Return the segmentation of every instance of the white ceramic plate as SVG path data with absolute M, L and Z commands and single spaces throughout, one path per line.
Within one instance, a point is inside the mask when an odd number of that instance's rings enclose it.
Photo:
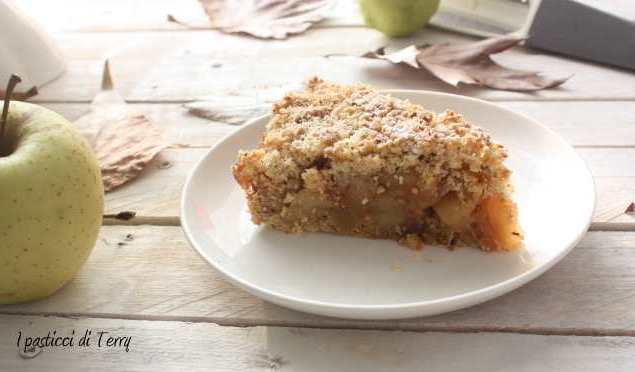
M 439 247 L 427 247 L 417 253 L 392 241 L 372 240 L 315 233 L 292 235 L 252 225 L 243 193 L 234 180 L 230 170 L 239 150 L 254 148 L 269 117 L 256 118 L 215 145 L 193 170 L 185 185 L 181 205 L 181 222 L 187 237 L 196 251 L 226 278 L 255 295 L 277 304 L 298 310 L 322 315 L 363 319 L 393 319 L 437 314 L 477 304 L 504 294 L 532 280 L 554 265 L 572 249 L 587 230 L 593 213 L 595 196 L 592 178 L 584 163 L 569 145 L 555 133 L 533 120 L 493 104 L 471 98 L 434 92 L 396 90 L 388 92 L 439 112 L 449 108 L 462 113 L 472 122 L 486 129 L 496 141 L 506 146 L 510 154 L 507 164 L 512 170 L 521 224 L 525 232 L 525 248 L 513 253 L 486 253 L 468 247 L 452 251 Z

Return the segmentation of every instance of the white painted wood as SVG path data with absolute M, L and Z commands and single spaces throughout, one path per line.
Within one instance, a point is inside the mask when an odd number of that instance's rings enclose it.
M 584 147 L 577 149 L 589 164 L 595 177 L 598 200 L 594 223 L 609 223 L 608 228 L 623 223 L 635 225 L 635 219 L 623 213 L 629 203 L 635 199 L 635 169 L 630 157 L 635 156 L 632 147 L 635 143 L 635 104 L 626 101 L 616 102 L 501 102 L 502 105 L 535 118 L 561 134 L 570 142 Z M 222 123 L 212 122 L 192 116 L 179 104 L 138 104 L 139 109 L 148 114 L 155 124 L 165 130 L 166 136 L 176 149 L 164 151 L 148 168 L 142 176 L 129 185 L 107 195 L 107 214 L 133 209 L 142 217 L 158 217 L 161 223 L 176 223 L 180 193 L 184 181 L 197 160 L 205 154 L 208 148 L 237 127 Z M 62 104 L 44 104 L 72 120 L 80 116 L 88 108 L 88 104 Z M 616 148 L 594 148 L 597 146 L 604 146 Z M 195 149 L 183 149 L 183 147 L 195 147 Z
M 110 214 L 125 211 L 136 211 L 138 217 L 159 217 L 162 223 L 177 224 L 181 191 L 187 176 L 198 160 L 208 152 L 207 148 L 180 148 L 165 150 L 157 157 L 138 178 L 106 195 L 106 213 Z M 635 199 L 635 164 L 632 160 L 635 155 L 635 148 L 579 148 L 578 151 L 590 168 L 596 182 L 597 203 L 593 223 L 625 224 L 635 228 L 635 217 L 623 214 L 629 203 Z M 142 219 L 136 223 L 145 221 Z
M 179 206 L 181 191 L 186 177 L 197 161 L 207 151 L 203 149 L 173 150 L 168 149 L 161 152 L 146 168 L 141 175 L 131 182 L 106 194 L 106 201 L 105 214 L 114 214 L 124 211 L 134 211 L 138 217 L 144 216 L 153 217 L 175 217 L 179 215 Z M 173 224 L 177 218 L 172 218 Z
M 179 30 L 183 28 L 166 20 L 167 14 L 172 14 L 184 21 L 202 24 L 207 19 L 197 0 L 180 0 L 176 2 L 172 0 L 152 0 L 151 5 L 145 0 L 112 0 L 102 3 L 89 4 L 81 0 L 65 0 L 63 8 L 45 0 L 21 0 L 17 3 L 26 13 L 35 18 L 47 29 L 51 31 L 80 32 L 119 31 L 164 30 Z
M 608 223 L 600 228 L 604 229 L 624 223 L 635 225 L 635 219 L 623 213 L 630 202 L 635 200 L 634 163 L 630 160 L 635 154 L 632 148 L 620 148 L 635 145 L 635 103 L 623 102 L 501 102 L 502 105 L 534 117 L 561 134 L 569 141 L 584 147 L 577 149 L 590 166 L 595 177 L 598 199 L 594 223 Z M 153 162 L 139 179 L 107 195 L 107 214 L 133 209 L 142 217 L 158 217 L 161 223 L 177 224 L 179 198 L 183 182 L 198 159 L 206 153 L 206 149 L 237 127 L 220 123 L 212 122 L 189 115 L 179 104 L 139 104 L 140 109 L 153 119 L 154 123 L 164 129 L 170 142 L 179 149 L 166 150 Z M 88 108 L 87 104 L 66 104 L 46 104 L 46 106 L 61 113 L 72 120 L 80 116 Z M 595 146 L 605 146 L 617 148 L 595 148 Z M 193 149 L 183 149 L 183 147 L 197 147 Z
M 236 128 L 236 127 L 219 122 L 215 122 L 194 116 L 188 113 L 186 109 L 180 103 L 172 104 L 162 104 L 129 104 L 132 110 L 142 112 L 152 120 L 153 124 L 163 130 L 166 138 L 173 146 L 186 147 L 209 147 L 214 144 L 221 138 Z M 71 121 L 75 120 L 88 111 L 89 107 L 89 103 L 44 103 L 42 105 L 62 115 Z M 617 142 L 622 140 L 616 136 L 612 142 Z
M 635 232 L 591 232 L 569 256 L 542 277 L 508 295 L 479 306 L 431 318 L 380 322 L 349 321 L 303 314 L 268 304 L 227 283 L 189 248 L 178 226 L 105 226 L 95 251 L 77 278 L 55 296 L 33 303 L 0 307 L 0 371 L 42 369 L 72 371 L 152 370 L 225 371 L 282 369 L 292 371 L 356 370 L 521 371 L 631 371 L 635 369 L 635 299 L 633 289 Z M 593 171 L 599 195 L 594 228 L 635 230 L 635 217 L 622 214 L 627 204 L 635 199 L 634 162 L 635 75 L 628 72 L 518 49 L 495 58 L 512 67 L 542 70 L 555 75 L 575 74 L 561 89 L 531 94 L 448 87 L 425 74 L 375 61 L 346 57 L 322 58 L 325 54 L 341 53 L 356 55 L 389 43 L 394 48 L 414 43 L 472 40 L 466 37 L 427 29 L 410 38 L 390 41 L 374 30 L 357 27 L 318 28 L 285 41 L 265 41 L 207 31 L 187 31 L 164 20 L 169 12 L 187 21 L 205 22 L 196 0 L 182 0 L 176 9 L 172 0 L 144 1 L 114 0 L 105 5 L 73 0 L 61 7 L 42 0 L 20 0 L 20 4 L 56 32 L 53 36 L 68 60 L 68 71 L 61 79 L 43 88 L 34 101 L 43 102 L 72 119 L 80 115 L 99 88 L 103 58 L 111 58 L 116 85 L 129 101 L 138 102 L 175 144 L 193 148 L 167 149 L 139 179 L 107 196 L 107 214 L 130 209 L 138 212 L 137 223 L 177 224 L 179 191 L 187 174 L 206 149 L 232 128 L 192 117 L 182 112 L 180 103 L 203 95 L 240 93 L 301 80 L 314 73 L 341 82 L 365 82 L 382 87 L 432 89 L 490 99 L 543 121 L 576 146 Z M 63 331 L 89 328 L 102 329 L 133 336 L 133 351 L 126 353 L 98 349 L 46 352 L 26 361 L 18 356 L 14 338 L 18 330 L 40 333 L 51 328 Z M 422 333 L 258 327 L 223 327 L 208 322 L 234 326 L 271 325 L 429 331 Z M 80 316 L 76 318 L 45 317 L 41 314 Z
M 635 103 L 630 101 L 589 101 L 575 102 L 565 101 L 549 102 L 514 101 L 510 102 L 498 102 L 498 104 L 538 120 L 561 135 L 573 146 L 608 146 L 635 147 Z M 172 142 L 192 146 L 211 146 L 221 137 L 236 127 L 217 122 L 213 122 L 188 114 L 181 104 L 160 103 L 162 104 L 134 104 L 135 109 L 144 113 L 151 118 L 156 125 L 163 128 Z M 43 105 L 61 114 L 70 120 L 75 120 L 88 110 L 88 103 L 44 103 Z
M 573 146 L 635 146 L 635 102 L 627 101 L 615 101 L 611 102 L 593 101 L 571 102 L 562 101 L 554 102 L 534 102 L 519 101 L 515 102 L 497 102 L 503 106 L 526 115 L 544 124 L 558 133 Z
M 560 76 L 574 74 L 573 78 L 561 88 L 542 91 L 532 94 L 491 90 L 467 87 L 453 88 L 421 71 L 402 66 L 392 66 L 389 62 L 351 57 L 323 58 L 325 54 L 342 53 L 355 56 L 384 45 L 399 47 L 414 43 L 430 43 L 447 41 L 464 42 L 472 40 L 463 36 L 427 29 L 409 38 L 389 40 L 376 31 L 365 28 L 325 28 L 317 29 L 285 41 L 265 41 L 247 37 L 221 34 L 215 31 L 120 33 L 73 33 L 56 34 L 55 38 L 67 56 L 70 71 L 58 80 L 44 87 L 34 101 L 89 101 L 94 95 L 99 85 L 102 61 L 105 56 L 112 57 L 111 67 L 116 82 L 127 99 L 135 101 L 183 101 L 210 94 L 226 94 L 303 80 L 314 74 L 339 82 L 364 82 L 384 88 L 431 89 L 495 100 L 610 99 L 635 99 L 635 75 L 625 71 L 538 53 L 518 48 L 496 57 L 497 61 L 516 68 L 538 69 L 550 74 Z M 213 68 L 219 62 L 222 67 Z
M 169 217 L 170 223 L 176 223 L 179 212 L 179 207 L 181 192 L 186 178 L 196 163 L 208 150 L 204 148 L 189 148 L 187 149 L 168 149 L 163 151 L 150 163 L 139 177 L 129 183 L 106 194 L 106 201 L 105 214 L 111 214 L 123 211 L 135 211 L 139 217 L 145 216 L 152 217 Z
M 592 232 L 560 263 L 544 275 L 518 290 L 485 304 L 439 316 L 399 321 L 361 321 L 327 318 L 296 312 L 267 303 L 231 285 L 196 255 L 186 242 L 179 227 L 123 226 L 107 226 L 102 229 L 98 245 L 78 277 L 58 293 L 45 300 L 18 305 L 0 306 L 0 314 L 47 314 L 152 320 L 176 320 L 214 322 L 225 325 L 269 325 L 456 331 L 499 331 L 590 335 L 595 334 L 635 336 L 635 298 L 632 294 L 635 281 L 635 232 Z
M 0 370 L 105 371 L 121 370 L 132 371 L 181 370 L 194 371 L 369 371 L 438 371 L 442 372 L 467 371 L 479 372 L 508 371 L 532 372 L 555 370 L 561 372 L 594 371 L 631 372 L 635 367 L 635 341 L 630 337 L 596 337 L 525 335 L 497 333 L 470 333 L 464 334 L 433 332 L 420 333 L 387 331 L 337 330 L 267 327 L 245 328 L 224 327 L 212 324 L 101 319 L 77 319 L 11 316 L 0 319 L 0 332 L 6 337 L 0 338 Z M 24 337 L 42 335 L 53 329 L 60 335 L 69 335 L 73 331 L 83 333 L 87 329 L 97 332 L 109 332 L 105 335 L 131 337 L 128 349 L 98 347 L 94 338 L 91 347 L 75 347 L 67 349 L 45 349 L 33 359 L 23 359 L 17 353 L 16 334 L 21 331 Z
M 516 68 L 535 69 L 538 65 L 545 73 L 557 76 L 575 74 L 573 78 L 560 88 L 541 91 L 532 94 L 492 90 L 463 86 L 455 88 L 440 81 L 424 71 L 404 66 L 395 66 L 385 61 L 351 57 L 310 57 L 277 59 L 273 57 L 260 59 L 260 63 L 241 62 L 224 65 L 214 74 L 209 73 L 209 58 L 186 57 L 176 56 L 167 58 L 145 76 L 147 83 L 138 84 L 127 97 L 132 100 L 186 100 L 215 92 L 234 92 L 244 90 L 256 89 L 260 86 L 282 85 L 316 75 L 328 80 L 344 83 L 365 83 L 381 88 L 419 89 L 448 92 L 493 100 L 607 99 L 635 99 L 635 75 L 622 71 L 614 70 L 558 57 L 536 54 L 521 50 L 513 50 L 497 58 L 500 62 Z M 196 80 L 185 78 L 181 70 L 186 58 L 189 76 L 197 76 Z M 430 41 L 429 34 L 424 34 L 415 42 L 422 43 Z
M 52 31 L 72 32 L 143 31 L 161 30 L 166 31 L 180 31 L 186 28 L 167 21 L 165 15 L 170 14 L 174 16 L 180 21 L 198 27 L 204 27 L 208 26 L 208 20 L 202 8 L 196 0 L 179 0 L 178 7 L 173 0 L 152 0 L 152 6 L 148 6 L 146 1 L 140 0 L 112 0 L 105 4 L 98 3 L 88 6 L 83 0 L 66 0 L 65 4 L 74 10 L 69 12 L 44 0 L 20 0 L 20 7 L 32 16 L 40 20 L 43 26 Z M 356 0 L 338 0 L 335 5 L 325 12 L 327 19 L 315 25 L 316 28 L 350 26 L 362 26 L 363 22 L 356 6 Z

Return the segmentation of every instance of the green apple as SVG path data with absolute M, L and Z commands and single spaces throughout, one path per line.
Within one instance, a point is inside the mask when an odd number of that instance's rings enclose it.
M 95 157 L 87 142 L 71 123 L 58 114 L 37 105 L 14 101 L 8 105 L 5 97 L 5 112 L 0 129 L 0 304 L 16 303 L 46 297 L 65 285 L 79 270 L 94 247 L 102 220 L 103 204 L 103 188 L 99 168 Z
M 363 16 L 367 25 L 376 29 L 391 37 L 400 37 L 409 35 L 423 28 L 437 10 L 441 0 L 359 0 L 360 8 Z

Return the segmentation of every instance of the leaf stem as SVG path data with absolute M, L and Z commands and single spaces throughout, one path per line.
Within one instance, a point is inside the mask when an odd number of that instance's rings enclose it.
M 21 82 L 21 78 L 18 75 L 12 74 L 8 82 L 7 87 L 5 91 L 4 103 L 2 113 L 0 119 L 0 140 L 4 138 L 6 123 L 11 97 L 14 89 L 17 84 Z

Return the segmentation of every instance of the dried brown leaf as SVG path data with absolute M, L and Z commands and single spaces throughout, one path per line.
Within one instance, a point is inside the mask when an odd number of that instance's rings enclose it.
M 490 55 L 499 53 L 519 44 L 523 39 L 511 36 L 503 36 L 466 44 L 455 44 L 445 43 L 433 45 L 410 46 L 392 53 L 386 53 L 384 47 L 365 54 L 361 57 L 383 59 L 396 64 L 402 63 L 418 69 L 424 69 L 443 81 L 451 85 L 456 86 L 460 83 L 487 87 L 500 90 L 521 91 L 533 91 L 556 87 L 565 82 L 568 78 L 553 79 L 541 76 L 538 72 L 512 69 L 500 65 L 493 60 Z
M 165 146 L 161 133 L 143 114 L 128 114 L 118 121 L 109 122 L 104 124 L 96 137 L 95 150 L 101 169 L 105 191 L 109 191 L 125 183 L 139 175 L 145 167 Z
M 95 96 L 89 112 L 75 121 L 76 125 L 88 140 L 94 150 L 101 168 L 103 184 L 106 191 L 110 191 L 119 186 L 137 177 L 145 167 L 166 145 L 161 133 L 144 114 L 134 112 L 129 109 L 124 100 L 113 87 L 108 61 L 105 62 L 102 83 L 102 91 Z
M 391 62 L 396 64 L 403 63 L 411 66 L 415 68 L 420 68 L 416 58 L 418 53 L 418 49 L 415 45 L 411 45 L 398 51 L 391 53 L 386 54 L 385 47 L 382 47 L 374 51 L 365 53 L 362 57 L 369 58 L 383 59 Z
M 196 101 L 183 104 L 190 114 L 210 120 L 215 121 L 222 122 L 233 125 L 240 125 L 253 118 L 266 114 L 270 112 L 272 103 L 280 99 L 288 92 L 303 89 L 302 83 L 299 82 L 282 85 L 250 90 L 248 95 L 244 93 L 238 94 L 213 95 L 202 97 Z
M 260 101 L 248 99 L 241 97 L 229 97 L 227 98 L 219 97 L 216 99 L 210 99 L 188 103 L 184 104 L 190 114 L 214 121 L 222 122 L 233 125 L 240 125 L 252 118 L 263 115 L 270 111 L 270 106 Z
M 245 33 L 260 38 L 286 39 L 290 34 L 296 34 L 304 32 L 315 23 L 323 20 L 323 10 L 330 4 L 330 0 L 288 0 L 284 1 L 278 0 L 199 0 L 210 20 L 211 27 L 227 33 Z
M 628 206 L 625 211 L 626 214 L 635 214 L 635 202 L 631 202 Z

